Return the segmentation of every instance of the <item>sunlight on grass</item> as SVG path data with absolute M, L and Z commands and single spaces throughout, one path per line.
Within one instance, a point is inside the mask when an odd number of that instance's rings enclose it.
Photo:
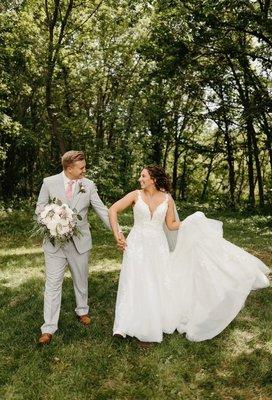
M 42 272 L 42 268 L 32 268 L 27 270 L 21 269 L 12 270 L 8 271 L 0 272 L 0 284 L 6 287 L 13 288 L 19 287 L 30 279 L 36 278 L 39 279 L 43 279 L 44 277 L 44 273 Z
M 118 251 L 110 231 L 104 228 L 95 215 L 90 217 L 93 233 L 94 245 L 90 254 L 89 275 L 89 294 L 92 323 L 89 330 L 80 325 L 75 316 L 75 300 L 71 274 L 68 268 L 65 274 L 59 329 L 48 348 L 38 348 L 37 342 L 43 315 L 44 259 L 40 242 L 30 239 L 25 231 L 26 222 L 30 215 L 9 214 L 2 223 L 5 231 L 0 240 L 0 315 L 1 341 L 0 356 L 3 367 L 0 371 L 0 398 L 4 400 L 56 400 L 162 400 L 270 400 L 272 396 L 272 327 L 271 288 L 251 293 L 244 308 L 230 325 L 219 335 L 213 339 L 198 343 L 191 342 L 176 332 L 172 335 L 165 335 L 162 344 L 152 344 L 150 348 L 142 349 L 136 339 L 117 340 L 112 337 L 115 304 L 122 253 Z M 260 216 L 246 218 L 236 214 L 214 214 L 213 218 L 224 220 L 224 235 L 226 239 L 246 249 L 264 261 L 268 266 L 272 266 L 271 235 L 269 228 L 269 218 Z M 131 225 L 131 212 L 122 216 L 126 234 Z
M 24 247 L 18 247 L 20 248 L 4 249 L 0 249 L 0 257 L 2 256 L 23 255 L 42 254 L 43 252 L 43 251 L 42 247 L 32 247 L 28 248 Z
M 90 268 L 90 272 L 106 272 L 120 270 L 120 263 L 117 261 L 113 259 L 107 259 L 103 258 L 105 259 L 101 259 L 101 261 L 94 264 L 91 264 Z
M 234 358 L 241 355 L 242 354 L 249 354 L 255 351 L 257 349 L 255 348 L 260 348 L 259 345 L 254 345 L 254 341 L 256 341 L 260 335 L 260 330 L 256 328 L 255 327 L 254 332 L 245 330 L 235 329 L 232 333 L 228 344 L 226 348 L 226 350 L 229 354 L 230 357 Z
M 31 249 L 28 254 L 23 247 L 14 253 L 13 250 L 7 251 L 4 255 L 14 256 L 14 257 L 10 257 L 7 263 L 8 267 L 3 269 L 0 268 L 0 284 L 6 287 L 13 288 L 18 287 L 30 280 L 35 278 L 40 279 L 45 279 L 45 274 L 44 261 L 43 256 L 33 259 L 34 258 L 15 257 L 21 255 L 24 256 L 42 254 L 42 250 L 34 251 L 39 249 Z M 113 259 L 104 257 L 95 261 L 95 263 L 90 256 L 90 262 L 89 269 L 90 273 L 99 272 L 105 272 L 116 271 L 120 269 L 120 261 Z M 71 277 L 71 275 L 68 266 L 64 276 L 65 277 Z

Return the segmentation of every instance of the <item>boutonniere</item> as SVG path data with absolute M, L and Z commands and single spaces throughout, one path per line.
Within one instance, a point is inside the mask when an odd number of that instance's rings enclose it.
M 79 184 L 79 192 L 77 193 L 86 193 L 86 189 L 85 185 L 81 182 Z

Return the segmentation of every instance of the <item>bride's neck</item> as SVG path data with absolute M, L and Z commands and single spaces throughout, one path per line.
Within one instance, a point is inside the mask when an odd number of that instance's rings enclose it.
M 145 188 L 144 191 L 147 196 L 151 197 L 155 195 L 158 191 L 155 187 L 151 187 L 149 188 Z

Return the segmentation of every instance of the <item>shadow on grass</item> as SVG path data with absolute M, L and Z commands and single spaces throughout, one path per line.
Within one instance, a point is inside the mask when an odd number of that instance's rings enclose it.
M 1 398 L 24 399 L 136 399 L 183 398 L 190 399 L 203 398 L 224 399 L 225 393 L 231 389 L 237 396 L 232 398 L 251 399 L 252 390 L 259 390 L 263 396 L 267 395 L 271 381 L 270 368 L 272 360 L 270 352 L 264 347 L 272 332 L 271 297 L 271 290 L 268 289 L 251 294 L 246 306 L 235 321 L 213 340 L 197 343 L 189 342 L 180 334 L 166 335 L 162 344 L 154 344 L 148 349 L 139 348 L 137 339 L 117 340 L 111 336 L 118 279 L 118 271 L 111 272 L 92 272 L 89 281 L 89 292 L 92 323 L 90 328 L 85 328 L 78 323 L 74 315 L 75 302 L 71 278 L 65 278 L 63 286 L 63 296 L 59 328 L 50 346 L 40 349 L 36 343 L 42 321 L 43 297 L 44 281 L 34 277 L 14 289 L 0 285 L 1 330 L 2 334 L 1 360 L 4 366 L 0 374 L 0 381 L 2 388 Z M 232 340 L 238 332 L 251 332 L 253 339 L 248 342 L 245 351 L 241 343 L 241 353 L 231 353 L 239 343 Z
M 12 215 L 0 225 L 11 222 L 10 227 L 6 225 L 6 234 L 2 241 L 1 248 L 14 248 L 14 255 L 3 255 L 3 279 L 0 283 L 0 318 L 1 338 L 0 399 L 55 400 L 92 400 L 123 400 L 184 399 L 188 400 L 205 399 L 240 399 L 251 400 L 259 398 L 265 400 L 270 398 L 271 382 L 271 337 L 272 327 L 271 288 L 254 292 L 249 297 L 245 307 L 234 321 L 218 336 L 212 340 L 198 343 L 190 342 L 177 333 L 164 336 L 164 341 L 145 349 L 140 348 L 136 339 L 117 340 L 112 337 L 112 330 L 119 271 L 93 271 L 112 264 L 116 268 L 123 255 L 116 249 L 110 232 L 101 227 L 101 222 L 94 216 L 89 217 L 94 234 L 94 247 L 90 259 L 89 297 L 92 322 L 90 329 L 81 326 L 74 316 L 75 301 L 71 277 L 65 277 L 59 329 L 50 346 L 41 349 L 36 344 L 42 322 L 44 280 L 39 276 L 43 268 L 43 256 L 39 254 L 18 254 L 16 247 L 23 253 L 22 247 L 35 246 L 24 231 L 29 216 L 19 214 L 17 222 Z M 227 220 L 230 236 L 240 241 L 241 228 L 248 230 L 250 239 L 258 249 L 262 238 L 257 238 L 255 233 L 241 222 L 239 227 L 234 220 Z M 131 212 L 123 217 L 122 224 L 128 227 L 131 223 Z M 267 220 L 259 219 L 252 221 L 261 228 L 265 228 Z M 230 213 L 222 216 L 222 220 L 238 216 Z M 251 224 L 252 216 L 240 216 Z M 18 284 L 7 288 L 9 279 Z M 21 285 L 19 278 L 25 274 L 25 279 Z

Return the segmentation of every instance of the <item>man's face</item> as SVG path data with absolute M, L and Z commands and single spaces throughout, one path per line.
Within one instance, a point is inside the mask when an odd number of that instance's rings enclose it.
M 84 160 L 80 161 L 77 161 L 67 168 L 67 172 L 68 172 L 72 180 L 76 180 L 81 179 L 85 176 L 86 170 L 86 161 Z

